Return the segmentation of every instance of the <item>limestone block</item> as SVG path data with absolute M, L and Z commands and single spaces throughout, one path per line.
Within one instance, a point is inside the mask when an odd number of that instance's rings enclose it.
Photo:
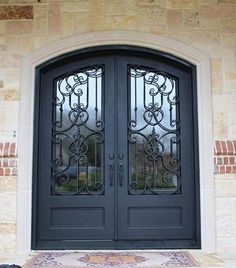
M 6 236 L 0 236 L 0 252 L 3 253 L 11 253 L 15 252 L 16 248 L 16 236 L 14 235 L 8 235 Z
M 0 221 L 15 221 L 16 219 L 16 193 L 12 192 L 13 193 L 0 193 L 0 204 L 1 210 L 0 217 Z
M 89 32 L 91 29 L 91 25 L 93 22 L 88 21 L 87 16 L 87 14 L 85 13 L 77 13 L 75 19 L 75 31 L 81 33 L 85 32 Z M 99 18 L 98 19 L 99 21 Z
M 226 49 L 230 49 L 230 50 L 234 51 L 234 50 L 236 46 L 236 41 L 235 36 L 230 33 L 227 33 L 221 32 L 221 42 L 222 46 Z
M 67 34 L 71 34 L 75 32 L 76 26 L 76 19 L 77 15 L 79 18 L 79 14 L 75 15 L 77 14 L 71 13 L 63 13 L 62 18 L 63 35 Z M 79 23 L 77 26 L 78 27 L 80 27 Z
M 236 237 L 236 222 L 233 222 L 232 225 L 232 235 L 235 239 Z
M 47 3 L 48 1 L 48 0 L 1 0 L 0 4 L 1 3 L 2 4 L 19 4 L 19 1 L 20 1 L 20 4 L 34 4 Z
M 195 10 L 187 10 L 183 11 L 184 19 L 184 27 L 188 28 L 192 28 L 197 29 L 200 27 L 199 16 L 198 10 L 197 9 Z
M 0 34 L 4 34 L 5 32 L 5 21 L 0 21 Z
M 227 180 L 219 180 L 215 181 L 215 193 L 216 197 L 235 197 L 236 195 L 236 181 L 234 180 L 231 181 Z
M 220 58 L 216 57 L 218 58 L 211 58 L 211 71 L 212 75 L 211 79 L 212 87 L 213 92 L 221 92 L 223 89 L 223 62 L 222 58 Z
M 224 19 L 222 18 L 232 19 L 233 17 L 233 10 L 232 6 L 213 5 L 212 5 L 213 4 L 209 5 L 205 5 L 200 7 L 199 10 L 199 16 L 203 18 L 219 18 Z
M 183 40 L 187 42 L 196 46 L 197 45 L 200 43 L 206 44 L 211 43 L 213 44 L 220 43 L 220 36 L 219 32 L 215 31 L 203 31 L 197 30 L 195 31 L 183 32 Z
M 5 90 L 4 93 L 4 100 L 7 101 L 18 101 L 20 96 L 19 93 L 19 91 L 14 89 L 8 89 L 10 90 Z
M 23 55 L 27 54 L 33 50 L 34 41 L 32 37 L 19 37 L 13 36 L 15 37 L 6 37 L 5 42 L 6 40 L 7 47 L 7 51 L 11 53 L 15 53 L 18 55 Z
M 236 180 L 236 174 L 231 173 L 233 174 L 228 173 L 230 174 L 215 174 L 214 176 L 216 181 L 217 180 Z
M 220 139 L 226 139 L 228 138 L 229 124 L 229 114 L 233 111 L 234 101 L 231 95 L 226 95 L 220 94 L 222 95 L 213 95 L 213 130 L 215 137 L 219 138 Z
M 218 0 L 218 3 L 222 3 L 231 4 L 236 4 L 236 0 Z
M 233 206 L 233 202 L 232 198 L 216 198 L 216 219 L 218 220 L 225 217 L 229 216 L 230 218 L 232 215 Z
M 5 117 L 6 118 L 5 123 L 5 130 L 8 131 L 12 131 L 12 132 L 17 130 L 18 126 L 18 103 L 15 102 L 13 106 L 13 102 L 11 102 L 10 101 L 9 106 L 12 106 L 7 109 L 7 111 Z
M 228 80 L 236 80 L 236 70 L 235 72 L 231 71 L 233 72 L 226 72 L 225 75 L 225 79 Z
M 168 31 L 167 25 L 155 25 L 150 27 L 150 32 L 158 35 L 167 35 Z
M 125 15 L 136 15 L 137 13 L 138 8 L 139 8 L 136 2 L 136 0 L 131 0 L 127 1 L 124 1 L 125 9 Z M 157 1 L 160 2 L 162 1 Z
M 14 68 L 18 68 L 20 67 L 20 63 L 21 57 L 18 55 L 14 53 L 3 51 L 4 52 L 0 52 L 0 67 L 6 68 L 7 67 Z
M 232 50 L 227 49 L 223 50 L 223 55 L 224 61 L 225 71 L 235 71 L 236 65 L 236 61 L 235 52 Z
M 218 0 L 198 0 L 198 1 L 200 5 L 203 4 L 216 4 Z
M 217 238 L 231 237 L 232 233 L 232 217 L 230 216 L 223 216 L 225 217 L 217 218 L 216 221 L 216 234 Z
M 167 1 L 165 0 L 137 0 L 137 5 L 143 5 L 148 6 L 148 5 L 152 6 L 156 6 L 160 8 L 164 8 L 167 7 Z
M 170 30 L 173 29 L 175 31 L 177 29 L 181 29 L 183 26 L 183 11 L 181 10 L 169 10 L 167 13 L 167 25 Z
M 34 34 L 47 34 L 48 26 L 48 20 L 47 16 L 48 12 L 48 6 L 46 5 L 35 5 L 34 8 L 34 21 L 33 25 L 34 29 Z
M 217 238 L 216 242 L 217 246 L 217 252 L 220 253 L 225 253 L 229 254 L 231 253 L 235 254 L 236 242 L 236 238 Z
M 6 34 L 15 35 L 27 34 L 31 34 L 33 31 L 33 21 L 27 21 L 21 20 L 23 21 L 6 21 L 5 24 L 5 30 Z
M 121 16 L 125 14 L 125 6 L 124 2 L 106 2 L 105 9 L 105 15 L 111 16 L 112 15 L 117 16 L 121 15 Z
M 235 92 L 236 84 L 236 80 L 225 80 L 224 83 L 224 91 L 227 93 L 233 93 Z
M 194 47 L 203 51 L 209 55 L 209 56 L 214 57 L 218 57 L 222 56 L 222 49 L 223 49 L 221 44 L 220 43 L 220 42 L 216 42 L 206 43 L 200 42 L 196 42 L 192 44 L 194 45 Z M 179 40 L 182 42 L 185 40 L 189 39 L 190 38 L 186 38 L 186 33 L 181 33 Z M 185 37 L 181 37 L 183 34 L 184 36 Z M 220 35 L 219 37 L 219 41 L 220 41 Z M 209 31 L 208 29 L 207 33 Z M 188 43 L 190 43 L 189 40 Z M 171 39 L 171 36 L 170 37 Z
M 230 237 L 232 232 L 232 198 L 216 198 L 216 229 L 217 237 Z
M 0 109 L 0 127 L 1 131 L 5 130 L 5 109 Z M 0 91 L 0 95 L 1 97 L 1 93 Z
M 198 0 L 167 0 L 167 7 L 170 8 L 184 8 L 182 9 L 190 8 L 194 8 L 198 7 Z
M 33 45 L 34 49 L 36 49 L 47 45 L 48 44 L 53 42 L 61 38 L 61 35 L 59 34 L 49 34 L 51 35 L 43 36 L 39 36 L 35 37 L 33 41 Z
M 136 28 L 137 18 L 136 16 L 108 16 L 110 17 L 106 17 L 105 20 L 106 29 L 109 30 L 133 30 Z
M 90 20 L 86 20 L 89 24 L 88 28 L 91 31 L 107 30 L 107 27 L 105 21 L 105 17 L 104 13 L 105 7 L 105 1 L 90 0 L 89 13 Z
M 236 222 L 236 197 L 232 199 L 234 200 L 232 201 L 233 203 L 233 209 L 232 218 L 233 222 Z
M 19 88 L 20 80 L 20 69 L 18 68 L 2 68 L 2 74 L 5 87 L 6 88 Z
M 220 21 L 219 19 L 211 18 L 201 18 L 200 16 L 199 21 L 200 25 L 200 29 L 205 30 L 219 30 L 220 28 Z
M 57 1 L 50 1 L 48 7 L 48 33 L 60 33 L 61 31 L 61 18 L 60 7 L 61 3 Z
M 61 12 L 71 13 L 72 12 L 89 12 L 89 1 L 83 0 L 75 0 L 73 1 L 62 1 L 61 6 Z
M 0 177 L 0 193 L 12 192 L 16 192 L 17 190 L 17 177 L 13 176 L 8 176 L 4 177 Z
M 19 5 L 3 5 L 5 6 L 0 6 L 0 20 L 14 20 L 29 19 L 33 19 L 33 6 L 31 5 L 17 6 Z
M 236 19 L 225 19 L 221 20 L 221 32 L 228 33 L 236 33 Z
M 142 7 L 138 9 L 138 21 L 140 24 L 147 25 L 166 25 L 167 23 L 167 14 L 166 10 L 157 8 L 158 7 Z
M 14 222 L 0 222 L 0 236 L 15 235 L 16 233 L 16 223 Z
M 233 123 L 229 128 L 229 137 L 230 139 L 234 139 L 236 135 L 236 123 L 234 119 L 234 122 L 232 118 L 230 121 L 231 121 L 232 119 Z

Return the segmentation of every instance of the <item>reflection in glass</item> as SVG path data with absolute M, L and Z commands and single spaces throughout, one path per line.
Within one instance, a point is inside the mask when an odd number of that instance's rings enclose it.
M 159 71 L 136 66 L 130 66 L 129 69 L 130 97 L 129 95 L 130 110 L 128 127 L 129 149 L 129 194 L 153 194 L 174 193 L 178 192 L 180 188 L 179 175 L 180 171 L 179 144 L 179 131 L 178 108 L 179 101 L 178 94 L 178 81 L 166 73 Z
M 53 103 L 54 120 L 52 128 L 53 138 L 52 142 L 53 146 L 52 176 L 52 189 L 54 194 L 103 194 L 104 190 L 102 160 L 103 156 L 104 128 L 102 106 L 102 92 L 103 66 L 97 66 L 87 69 L 78 71 L 74 73 L 67 74 L 56 81 Z

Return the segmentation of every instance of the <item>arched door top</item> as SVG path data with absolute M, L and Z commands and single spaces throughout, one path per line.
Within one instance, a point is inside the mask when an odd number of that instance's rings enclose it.
M 37 50 L 26 56 L 22 59 L 21 74 L 21 88 L 19 138 L 19 179 L 18 198 L 17 239 L 17 245 L 18 251 L 29 252 L 31 248 L 31 215 L 32 190 L 33 128 L 34 95 L 35 73 L 35 68 L 40 65 L 59 56 L 76 50 L 94 47 L 112 45 L 125 45 L 136 46 L 155 50 L 168 55 L 173 55 L 178 58 L 184 63 L 190 63 L 196 65 L 197 69 L 197 90 L 198 112 L 199 139 L 200 171 L 201 225 L 202 249 L 212 253 L 215 249 L 215 237 L 214 220 L 215 216 L 214 201 L 213 166 L 209 162 L 212 157 L 212 122 L 211 99 L 210 76 L 210 64 L 209 57 L 204 53 L 192 47 L 174 40 L 147 33 L 131 31 L 117 31 L 111 32 L 107 31 L 82 34 L 77 36 L 62 39 Z

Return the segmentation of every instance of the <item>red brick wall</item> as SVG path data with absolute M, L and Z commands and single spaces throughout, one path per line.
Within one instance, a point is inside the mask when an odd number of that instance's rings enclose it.
M 4 142 L 0 143 L 0 176 L 16 176 L 17 174 L 17 146 L 15 142 L 7 142 L 3 143 Z
M 222 174 L 227 173 L 236 173 L 236 140 L 216 140 L 214 143 L 214 162 L 216 169 L 216 173 Z

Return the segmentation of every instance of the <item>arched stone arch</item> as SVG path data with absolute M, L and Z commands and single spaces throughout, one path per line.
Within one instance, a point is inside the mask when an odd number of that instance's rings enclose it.
M 210 75 L 210 63 L 209 56 L 199 50 L 180 42 L 167 38 L 148 33 L 132 31 L 106 31 L 99 32 L 87 33 L 59 40 L 35 51 L 26 56 L 22 59 L 21 72 L 21 88 L 20 109 L 19 138 L 18 142 L 19 146 L 18 200 L 17 205 L 17 251 L 28 253 L 31 249 L 31 226 L 32 204 L 32 174 L 33 152 L 34 97 L 35 67 L 40 64 L 65 53 L 84 48 L 103 45 L 130 45 L 149 48 L 168 53 L 193 63 L 197 68 L 197 88 L 199 143 L 200 184 L 201 224 L 202 250 L 205 252 L 215 252 L 215 217 L 214 194 L 212 134 L 212 113 Z

